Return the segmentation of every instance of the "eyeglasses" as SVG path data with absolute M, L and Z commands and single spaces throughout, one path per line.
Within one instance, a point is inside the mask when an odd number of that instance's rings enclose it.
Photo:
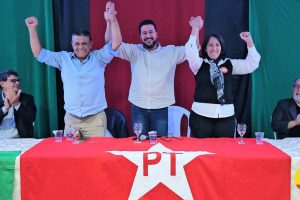
M 19 79 L 10 79 L 12 80 L 8 80 L 6 81 L 10 81 L 10 82 L 15 84 L 16 82 L 20 83 L 22 81 Z
M 300 85 L 298 84 L 294 84 L 293 87 L 298 90 L 300 89 Z

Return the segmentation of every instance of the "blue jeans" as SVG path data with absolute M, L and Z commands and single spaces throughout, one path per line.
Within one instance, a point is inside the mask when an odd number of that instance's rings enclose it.
M 154 109 L 144 109 L 131 104 L 132 120 L 132 127 L 134 123 L 142 123 L 143 125 L 143 130 L 141 134 L 148 135 L 149 130 L 150 131 L 157 131 L 158 136 L 167 136 L 168 134 L 168 108 Z

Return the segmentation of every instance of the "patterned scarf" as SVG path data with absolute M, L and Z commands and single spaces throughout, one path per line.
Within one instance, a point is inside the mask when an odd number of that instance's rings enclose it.
M 224 78 L 223 74 L 219 69 L 216 63 L 212 61 L 209 61 L 210 67 L 210 76 L 211 82 L 214 86 L 215 90 L 216 89 L 218 101 L 219 101 L 222 106 L 225 102 L 224 93 Z

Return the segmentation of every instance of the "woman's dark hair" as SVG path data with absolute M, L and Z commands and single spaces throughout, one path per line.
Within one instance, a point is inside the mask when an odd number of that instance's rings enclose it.
M 224 59 L 225 57 L 225 43 L 222 35 L 215 33 L 211 34 L 204 40 L 202 47 L 202 58 L 206 59 L 204 58 L 210 59 L 207 54 L 206 47 L 207 49 L 208 42 L 211 37 L 212 37 L 216 38 L 219 42 L 221 46 L 221 52 L 217 60 Z

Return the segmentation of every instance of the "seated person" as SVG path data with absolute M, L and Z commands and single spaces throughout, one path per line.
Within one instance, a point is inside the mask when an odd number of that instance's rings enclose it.
M 18 77 L 18 73 L 12 70 L 9 70 L 0 74 L 0 85 L 1 89 L 0 106 L 0 138 L 18 138 L 16 137 L 27 138 L 34 137 L 34 130 L 33 123 L 36 117 L 36 106 L 34 102 L 33 96 L 21 92 L 20 87 L 20 80 Z
M 293 98 L 280 100 L 277 104 L 277 105 L 272 115 L 272 122 L 271 124 L 273 131 L 277 132 L 277 136 L 280 140 L 286 137 L 300 137 L 300 77 L 299 77 L 295 79 L 292 89 L 292 92 Z

